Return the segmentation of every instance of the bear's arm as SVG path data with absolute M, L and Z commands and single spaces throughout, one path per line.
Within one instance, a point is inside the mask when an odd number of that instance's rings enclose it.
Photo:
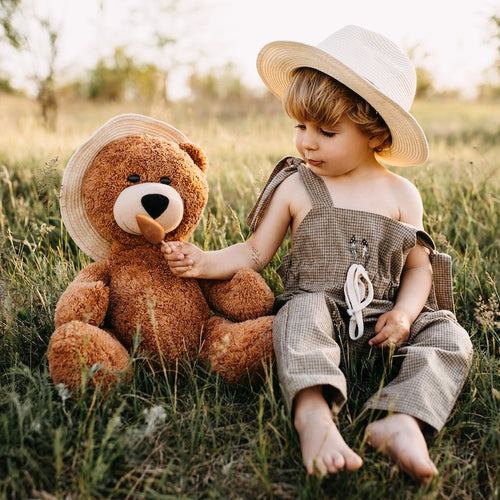
M 270 314 L 274 301 L 274 297 L 273 293 L 259 273 L 247 268 L 239 270 L 231 280 L 224 281 L 218 280 L 199 280 L 200 286 L 211 308 L 235 321 L 243 321 Z
M 82 270 L 62 294 L 56 306 L 55 315 L 55 323 L 56 327 L 73 320 L 79 320 L 93 325 L 98 326 L 103 322 L 108 308 L 109 298 L 109 291 L 108 287 L 109 279 L 109 269 L 106 262 L 100 261 L 91 264 Z

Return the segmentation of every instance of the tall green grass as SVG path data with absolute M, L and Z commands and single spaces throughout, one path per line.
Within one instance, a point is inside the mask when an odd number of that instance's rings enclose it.
M 362 402 L 381 380 L 353 384 L 352 396 L 339 422 L 347 442 L 363 456 L 364 466 L 356 473 L 343 472 L 324 479 L 307 477 L 301 464 L 299 443 L 284 405 L 273 366 L 269 366 L 267 383 L 251 387 L 232 387 L 196 363 L 183 363 L 168 372 L 151 373 L 136 356 L 134 380 L 104 396 L 97 389 L 70 395 L 64 387 L 52 385 L 47 369 L 46 348 L 53 329 L 54 308 L 58 298 L 80 269 L 89 262 L 69 238 L 59 218 L 58 192 L 63 168 L 72 151 L 109 117 L 121 112 L 140 111 L 171 122 L 204 147 L 209 157 L 210 201 L 193 240 L 206 248 L 220 248 L 247 237 L 245 218 L 274 163 L 284 155 L 293 154 L 293 126 L 275 105 L 267 110 L 247 105 L 243 111 L 183 106 L 148 108 L 115 105 L 95 107 L 74 103 L 63 109 L 58 134 L 41 129 L 30 102 L 0 98 L 0 185 L 0 498 L 256 498 L 493 499 L 499 497 L 500 443 L 500 315 L 499 311 L 500 185 L 499 103 L 418 103 L 415 112 L 430 137 L 432 155 L 425 167 L 396 170 L 420 187 L 426 212 L 425 224 L 440 248 L 454 256 L 455 298 L 459 320 L 470 333 L 476 350 L 469 378 L 445 429 L 431 444 L 431 454 L 441 473 L 428 488 L 421 488 L 386 459 L 372 451 L 364 441 L 364 427 L 374 416 L 361 410 Z M 263 274 L 275 292 L 282 286 L 274 270 L 286 250 L 287 242 Z

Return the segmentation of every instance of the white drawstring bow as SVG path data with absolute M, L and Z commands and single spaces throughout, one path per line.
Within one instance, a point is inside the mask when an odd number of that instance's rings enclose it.
M 346 280 L 344 286 L 344 291 L 347 308 L 347 312 L 350 316 L 349 331 L 349 335 L 352 340 L 356 340 L 362 337 L 364 330 L 364 325 L 363 321 L 362 310 L 370 304 L 374 298 L 373 287 L 366 270 L 361 264 L 352 264 L 348 271 Z M 356 327 L 358 331 L 356 334 Z

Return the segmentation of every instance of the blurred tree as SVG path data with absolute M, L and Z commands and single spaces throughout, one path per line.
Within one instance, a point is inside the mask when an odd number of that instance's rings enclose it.
M 138 66 L 133 65 L 130 77 L 130 86 L 128 90 L 130 97 L 137 98 L 141 98 L 148 102 L 154 102 L 166 100 L 166 73 L 153 63 L 146 63 Z
M 195 60 L 200 58 L 200 53 L 193 42 L 199 43 L 200 36 L 206 23 L 200 0 L 158 0 L 148 2 L 137 0 L 120 0 L 119 10 L 116 3 L 108 0 L 99 0 L 97 13 L 93 11 L 89 2 L 89 9 L 83 8 L 94 16 L 91 28 L 95 30 L 96 40 L 104 33 L 103 40 L 108 36 L 113 42 L 103 43 L 93 52 L 97 61 L 88 76 L 92 81 L 91 94 L 95 97 L 106 97 L 116 99 L 138 94 L 152 100 L 166 100 L 168 82 L 171 72 L 181 73 Z M 46 122 L 53 121 L 51 110 L 57 111 L 56 90 L 59 96 L 61 76 L 59 65 L 61 61 L 58 49 L 72 35 L 63 29 L 68 26 L 67 10 L 60 8 L 61 3 L 41 0 L 0 0 L 0 45 L 8 46 L 12 56 L 9 60 L 19 62 L 12 72 L 25 79 L 29 70 L 30 82 L 35 84 L 42 115 Z M 64 93 L 89 90 L 87 81 L 64 86 Z M 126 82 L 119 81 L 126 71 Z M 110 90 L 104 91 L 102 87 L 109 84 Z M 4 69 L 0 59 L 0 69 Z M 117 60 L 123 56 L 126 60 Z M 122 51 L 121 55 L 115 46 Z
M 12 21 L 12 19 L 20 1 L 21 0 L 0 0 L 0 36 L 5 38 L 5 40 L 9 42 L 12 47 L 19 48 L 21 44 L 21 40 L 20 35 L 14 27 Z M 0 91 L 8 93 L 13 93 L 16 91 L 12 86 L 10 78 L 6 75 L 3 74 L 0 78 Z
M 88 88 L 88 97 L 95 99 L 99 99 L 117 101 L 123 98 L 132 61 L 130 57 L 126 55 L 124 47 L 116 47 L 113 56 L 109 62 L 104 58 L 99 59 L 95 67 L 90 70 Z
M 13 18 L 19 6 L 21 0 L 0 0 L 0 26 L 3 31 L 3 35 L 14 48 L 20 48 L 21 44 L 21 35 L 13 24 Z
M 164 95 L 163 90 L 165 85 L 164 74 L 158 67 L 150 63 L 136 63 L 133 58 L 127 54 L 125 47 L 116 47 L 112 58 L 100 58 L 95 66 L 90 70 L 87 83 L 81 82 L 73 88 L 85 89 L 83 97 L 94 99 L 117 101 L 125 99 L 140 99 L 151 102 L 157 99 L 159 94 Z
M 127 94 L 129 98 L 139 91 L 147 100 L 167 100 L 167 90 L 166 85 L 169 73 L 176 64 L 174 53 L 178 46 L 180 38 L 189 39 L 193 31 L 185 28 L 191 15 L 190 11 L 199 0 L 157 0 L 153 2 L 143 2 L 139 0 L 122 0 L 120 7 L 123 23 L 121 27 L 127 34 L 127 41 L 121 47 L 129 56 L 129 62 L 133 64 L 128 68 L 127 81 L 121 92 L 121 98 Z M 116 9 L 116 4 L 101 0 L 101 9 L 104 19 L 111 9 Z M 115 64 L 114 73 L 119 72 L 119 68 Z
M 496 68 L 498 73 L 500 74 L 500 15 L 495 15 L 491 17 L 492 21 L 496 26 L 496 34 L 495 36 L 497 44 L 497 53 Z
M 496 44 L 497 52 L 497 56 L 494 65 L 491 69 L 490 74 L 491 75 L 490 82 L 484 83 L 479 86 L 478 92 L 480 98 L 492 99 L 496 99 L 500 98 L 500 26 L 500 15 L 493 15 L 490 19 L 494 27 L 495 31 L 493 38 Z
M 428 56 L 427 52 L 422 52 L 420 45 L 415 45 L 409 49 L 408 54 L 409 58 L 414 62 L 417 78 L 417 83 L 416 98 L 427 98 L 431 96 L 435 93 L 435 87 L 434 78 L 431 72 L 425 67 L 423 63 Z
M 37 100 L 41 109 L 42 118 L 45 124 L 52 129 L 56 129 L 58 105 L 56 94 L 55 71 L 55 66 L 58 53 L 58 31 L 45 19 L 40 19 L 40 25 L 48 37 L 49 45 L 49 56 L 46 75 L 37 78 L 38 89 L 37 96 Z
M 59 31 L 52 20 L 45 16 L 40 15 L 35 8 L 34 0 L 0 0 L 0 43 L 8 46 L 16 53 L 23 56 L 30 56 L 31 64 L 31 79 L 35 83 L 37 91 L 36 97 L 39 104 L 42 118 L 45 125 L 51 128 L 55 128 L 57 119 L 57 101 L 55 89 L 55 71 L 58 52 L 58 45 Z
M 435 89 L 434 78 L 432 74 L 428 69 L 423 66 L 416 66 L 417 82 L 418 82 L 417 86 L 416 97 L 419 98 L 426 98 L 431 96 L 435 93 Z
M 0 91 L 5 93 L 12 94 L 16 93 L 16 91 L 13 87 L 11 83 L 10 78 L 0 76 Z
M 233 63 L 229 63 L 219 68 L 213 68 L 203 74 L 193 71 L 189 78 L 188 85 L 194 100 L 214 99 L 219 100 L 238 99 L 242 97 L 249 91 L 242 82 L 240 76 L 237 74 Z

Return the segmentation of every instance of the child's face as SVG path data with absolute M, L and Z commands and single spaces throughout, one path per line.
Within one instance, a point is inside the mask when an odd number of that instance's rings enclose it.
M 324 176 L 338 176 L 352 171 L 360 167 L 372 166 L 375 161 L 374 154 L 369 137 L 362 133 L 358 125 L 348 118 L 342 117 L 334 127 L 328 128 L 313 122 L 299 123 L 296 127 L 295 145 L 302 158 L 317 175 Z

